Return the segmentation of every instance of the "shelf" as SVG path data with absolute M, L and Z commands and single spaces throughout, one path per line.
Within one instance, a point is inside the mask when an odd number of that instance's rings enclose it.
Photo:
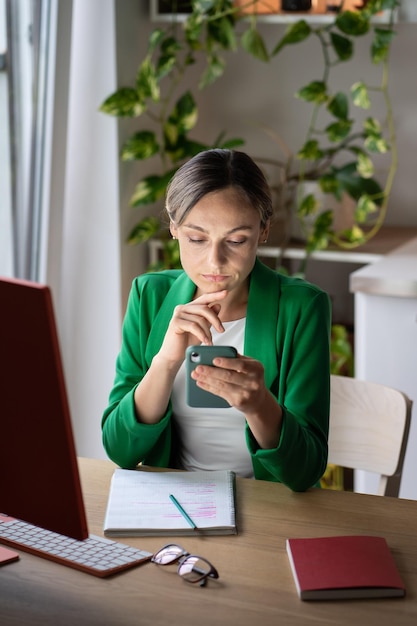
M 385 256 L 411 240 L 417 236 L 417 228 L 410 227 L 384 226 L 371 240 L 366 243 L 351 250 L 345 250 L 335 246 L 331 246 L 325 250 L 313 252 L 310 258 L 319 261 L 361 264 L 372 264 L 382 260 Z M 282 259 L 302 260 L 305 256 L 305 245 L 299 241 L 290 241 L 288 245 L 284 248 L 277 246 L 262 246 L 259 250 L 258 256 L 266 258 L 279 258 L 282 253 Z
M 377 235 L 368 242 L 352 250 L 344 250 L 334 247 L 312 253 L 310 258 L 318 261 L 359 264 L 369 265 L 381 260 L 388 254 L 392 252 L 404 244 L 417 237 L 417 228 L 409 227 L 384 226 Z M 292 241 L 284 248 L 277 246 L 261 246 L 258 251 L 258 257 L 263 258 L 277 258 L 301 260 L 305 258 L 305 245 L 300 242 Z M 161 248 L 161 241 L 151 239 L 148 243 L 149 249 L 149 261 L 152 265 L 158 261 Z
M 313 0 L 311 10 L 306 12 L 298 11 L 293 12 L 283 11 L 279 8 L 281 4 L 281 0 L 263 0 L 259 3 L 260 7 L 257 12 L 257 18 L 259 22 L 275 24 L 279 23 L 284 24 L 289 24 L 294 23 L 302 19 L 306 19 L 309 23 L 316 24 L 324 24 L 332 22 L 335 16 L 335 12 L 331 10 L 327 10 L 327 5 L 332 4 L 331 0 Z M 168 0 L 151 0 L 151 21 L 184 21 L 187 17 L 187 12 L 181 7 L 186 7 L 190 0 L 178 1 L 179 10 L 185 12 L 172 13 L 172 2 Z M 377 23 L 387 23 L 389 19 L 390 10 L 384 10 L 372 20 Z M 345 0 L 345 9 L 354 10 L 358 0 Z M 248 0 L 236 0 L 235 4 L 238 6 L 243 6 L 248 3 Z M 248 15 L 255 12 L 252 10 L 247 10 Z

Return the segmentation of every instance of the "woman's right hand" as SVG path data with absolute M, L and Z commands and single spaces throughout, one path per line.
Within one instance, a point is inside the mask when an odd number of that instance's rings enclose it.
M 186 304 L 176 306 L 160 350 L 158 354 L 158 360 L 162 359 L 166 362 L 179 367 L 184 359 L 186 349 L 189 345 L 212 344 L 211 325 L 219 332 L 223 333 L 224 329 L 219 317 L 221 302 L 227 295 L 227 289 L 217 292 L 203 295 Z

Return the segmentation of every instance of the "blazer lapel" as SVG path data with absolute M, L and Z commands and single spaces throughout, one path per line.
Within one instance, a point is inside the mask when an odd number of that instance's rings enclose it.
M 251 275 L 247 313 L 245 336 L 245 354 L 262 362 L 265 369 L 265 385 L 270 389 L 278 375 L 278 366 L 276 338 L 278 319 L 280 288 L 279 290 L 280 280 L 278 274 L 257 260 Z

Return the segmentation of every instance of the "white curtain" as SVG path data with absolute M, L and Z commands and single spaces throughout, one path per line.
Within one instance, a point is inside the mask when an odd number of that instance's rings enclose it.
M 98 112 L 99 104 L 116 89 L 116 55 L 115 0 L 1 0 L 7 15 L 8 88 L 13 97 L 8 120 L 11 143 L 11 156 L 5 187 L 9 190 L 11 210 L 0 212 L 13 217 L 13 235 L 11 225 L 7 234 L 13 241 L 14 257 L 9 268 L 15 276 L 48 284 L 53 295 L 77 450 L 81 456 L 105 457 L 101 442 L 100 420 L 113 381 L 115 360 L 120 342 L 121 315 L 118 153 L 117 121 Z M 0 90 L 0 117 L 3 110 Z
M 50 145 L 51 139 L 51 112 L 53 88 L 54 58 L 54 46 L 56 39 L 56 21 L 57 3 L 52 0 L 22 0 L 18 2 L 7 0 L 2 6 L 6 29 L 6 67 L 7 79 L 2 87 L 8 92 L 7 123 L 8 155 L 3 154 L 9 165 L 7 172 L 7 188 L 9 192 L 9 209 L 3 206 L 2 215 L 11 215 L 11 229 L 8 233 L 12 262 L 12 274 L 18 277 L 34 280 L 41 279 L 42 230 L 47 202 Z

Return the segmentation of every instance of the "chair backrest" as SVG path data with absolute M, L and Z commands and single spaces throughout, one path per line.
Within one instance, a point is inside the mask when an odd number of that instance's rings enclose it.
M 378 494 L 398 497 L 400 487 L 402 470 L 410 426 L 412 401 L 403 393 L 387 386 L 342 376 L 331 375 L 331 386 L 329 444 L 329 453 L 328 462 L 335 465 L 352 469 L 369 471 L 380 475 Z

